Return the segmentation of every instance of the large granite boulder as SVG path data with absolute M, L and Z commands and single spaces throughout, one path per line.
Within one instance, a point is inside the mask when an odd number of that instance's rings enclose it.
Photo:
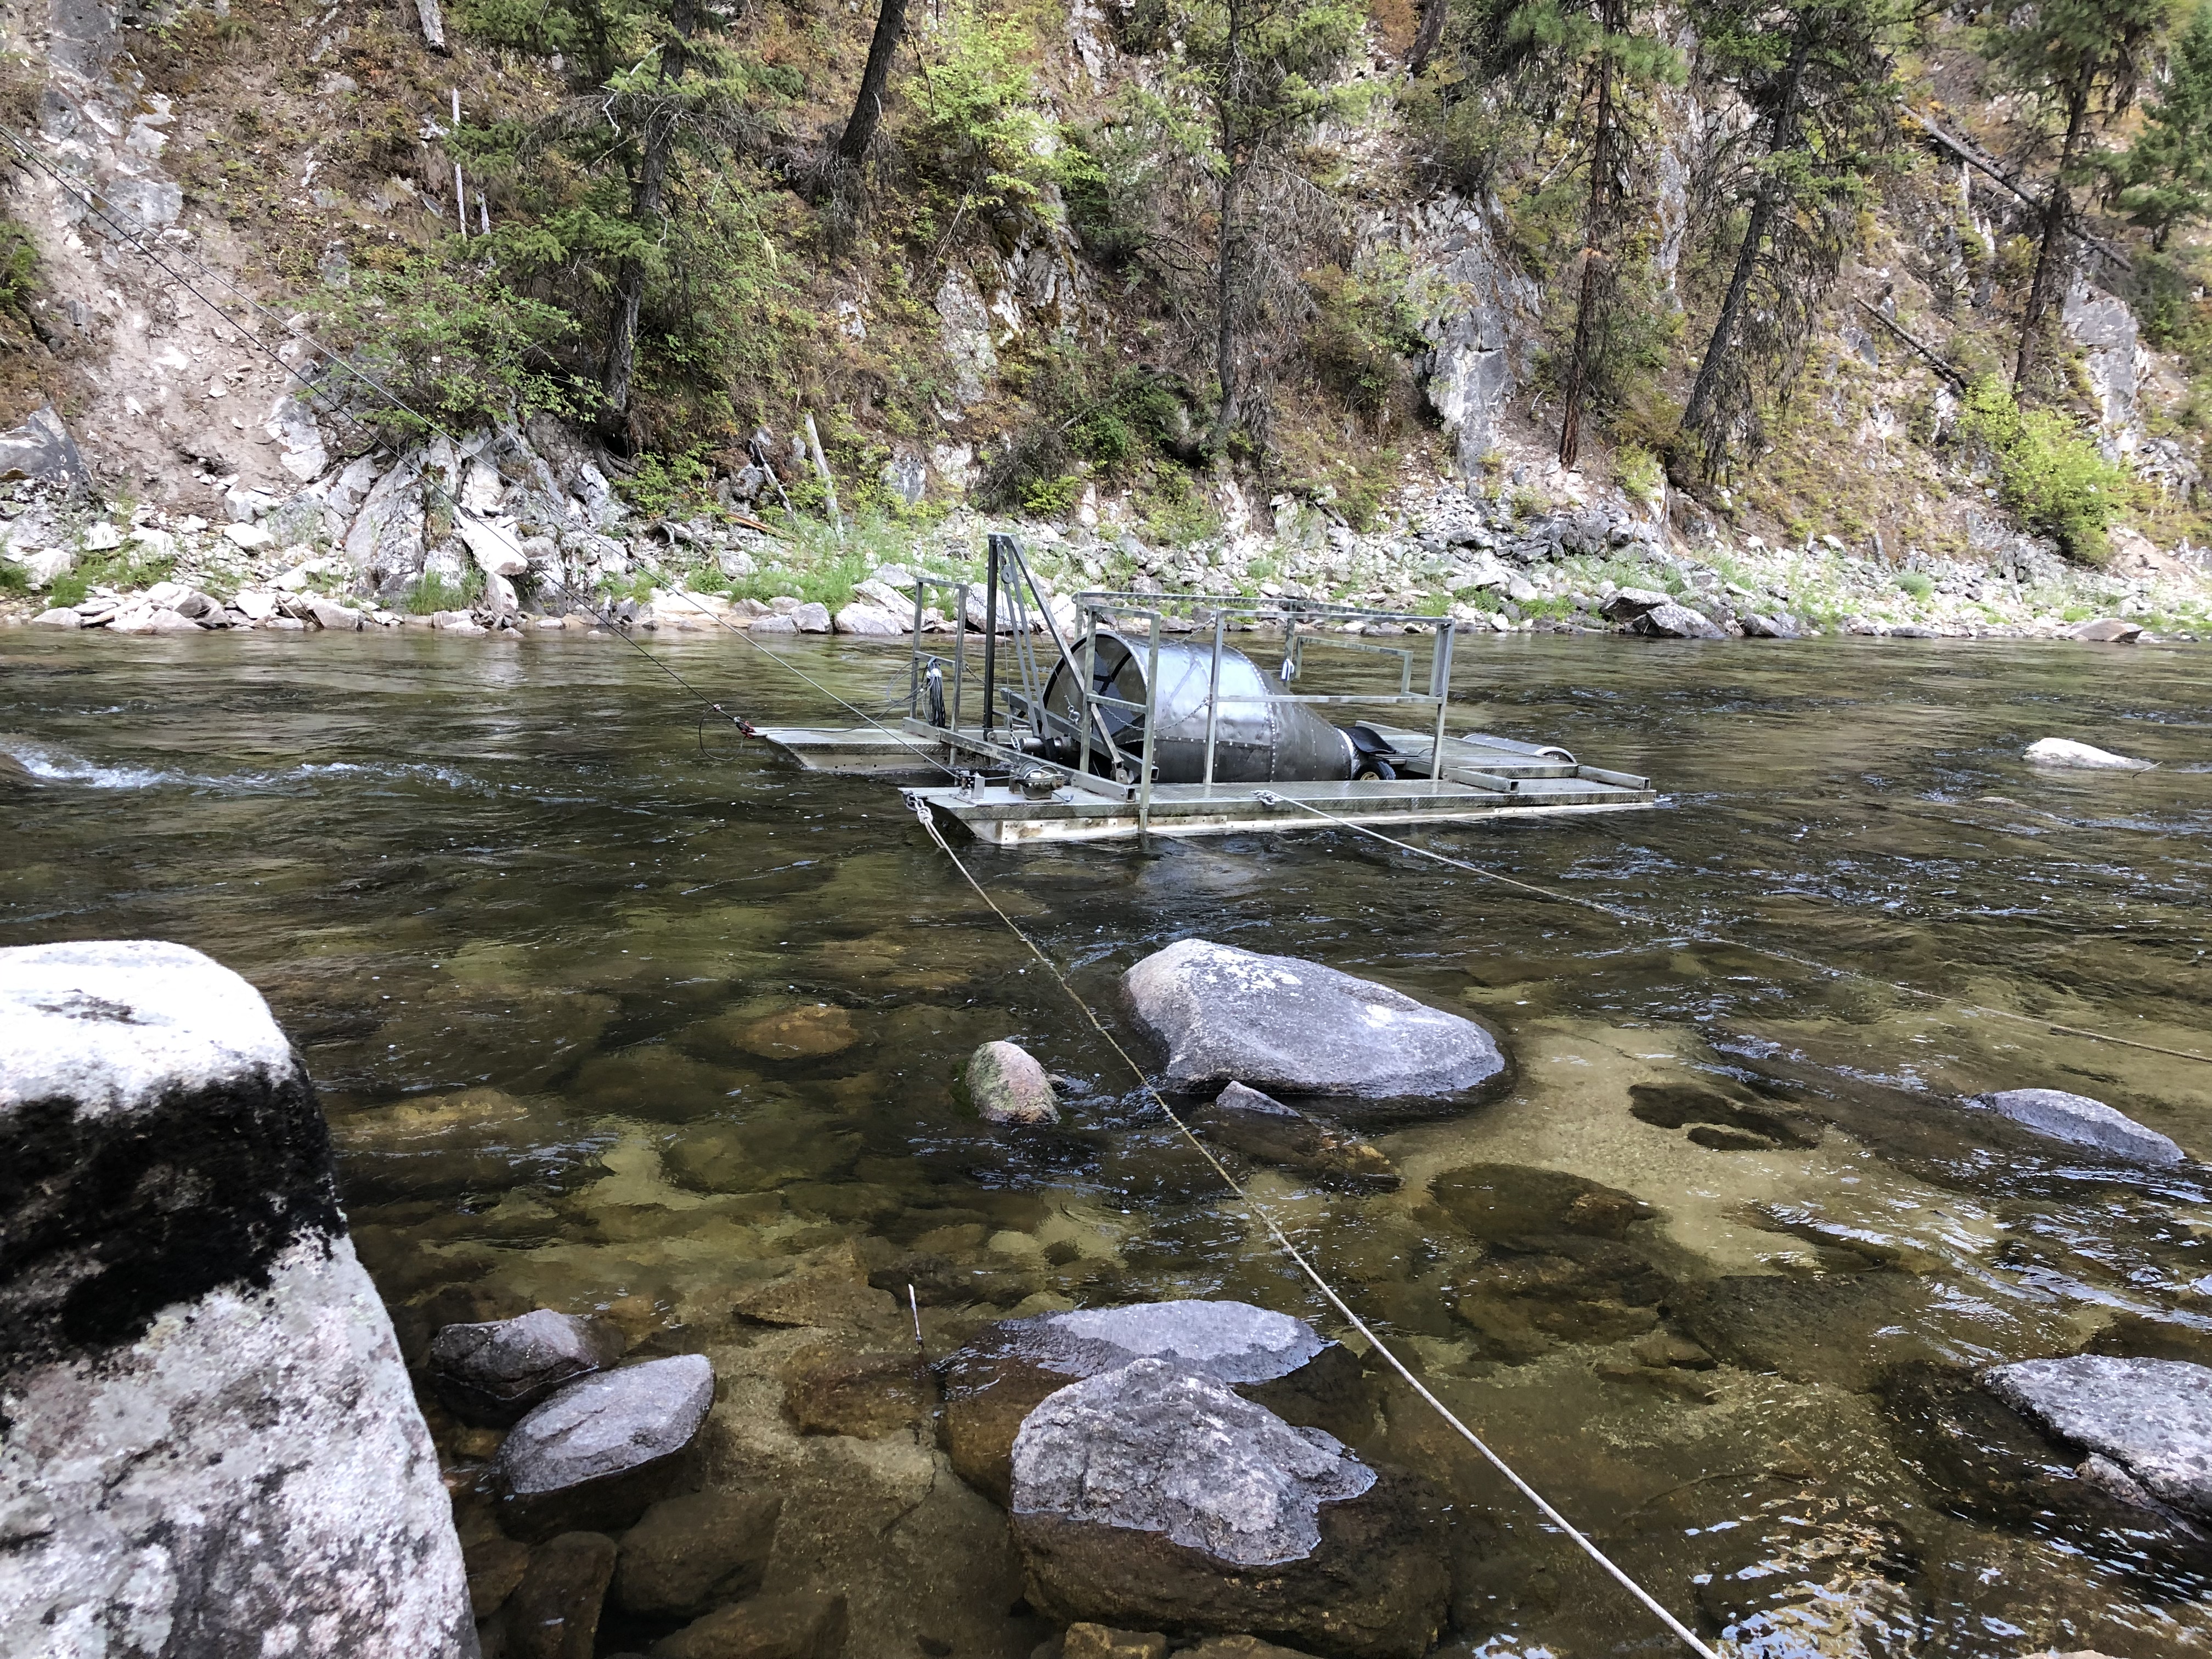
M 1121 1367 L 1139 1358 L 1163 1358 L 1206 1374 L 1297 1423 L 1353 1434 L 1370 1422 L 1373 1410 L 1356 1356 L 1299 1320 L 1238 1302 L 1188 1300 L 1045 1315 L 990 1326 L 945 1362 L 942 1436 L 956 1473 L 1002 1504 L 1010 1500 L 1012 1448 L 1024 1422 L 1042 1401 L 1073 1382 Z
M 1490 1033 L 1471 1021 L 1428 1006 L 1388 988 L 1297 958 L 1261 955 L 1195 939 L 1179 941 L 1139 962 L 1124 977 L 1124 988 L 1138 1019 L 1167 1051 L 1166 1085 L 1187 1091 L 1239 1081 L 1253 1088 L 1292 1094 L 1386 1098 L 1452 1093 L 1484 1082 L 1504 1070 L 1505 1059 Z
M 566 1382 L 603 1368 L 620 1357 L 623 1344 L 620 1333 L 603 1322 L 538 1309 L 508 1320 L 445 1326 L 432 1340 L 429 1350 L 430 1376 L 440 1398 L 465 1422 L 487 1426 L 507 1426 Z
M 651 1504 L 697 1482 L 697 1438 L 714 1395 L 712 1364 L 702 1355 L 683 1355 L 592 1375 L 568 1384 L 517 1423 L 499 1449 L 504 1529 L 532 1541 L 577 1528 L 617 1532 L 629 1526 Z
M 1324 1431 L 1292 1426 L 1206 1372 L 1149 1357 L 1060 1389 L 1030 1413 L 1014 1447 L 1012 1512 L 1032 1603 L 1052 1617 L 1139 1629 L 1247 1632 L 1356 1659 L 1419 1656 L 1435 1638 L 1449 1594 L 1449 1573 L 1407 1498 Z
M 361 1659 L 410 1659 L 477 1652 L 462 1556 L 433 1449 L 382 1304 L 356 1258 L 336 1201 L 325 1125 L 311 1080 L 254 988 L 198 951 L 158 941 L 101 941 L 0 949 L 0 1385 L 9 1423 L 0 1449 L 0 1652 L 25 1655 L 251 1654 L 343 1650 Z
M 2003 1364 L 1984 1372 L 1982 1381 L 1991 1392 L 2057 1436 L 2118 1464 L 2135 1483 L 2161 1502 L 2196 1517 L 2212 1519 L 2212 1369 L 2183 1361 L 2085 1355 Z
M 2178 1143 L 2092 1097 L 2052 1089 L 2028 1088 L 1998 1091 L 1968 1099 L 1967 1105 L 1996 1112 L 2048 1139 L 2094 1148 L 2140 1164 L 2156 1165 L 2181 1163 L 2185 1156 Z

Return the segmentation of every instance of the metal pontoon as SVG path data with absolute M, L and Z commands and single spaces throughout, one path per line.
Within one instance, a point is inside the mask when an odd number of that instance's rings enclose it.
M 1565 749 L 1446 728 L 1454 634 L 1449 618 L 1364 611 L 1306 601 L 1094 592 L 1076 596 L 1077 637 L 1066 639 L 1043 602 L 1016 538 L 997 532 L 988 538 L 979 664 L 967 636 L 973 583 L 923 577 L 916 584 L 907 715 L 895 724 L 854 727 L 759 727 L 758 734 L 811 769 L 898 779 L 952 777 L 953 783 L 902 783 L 908 800 L 957 820 L 980 840 L 999 845 L 1315 827 L 1314 810 L 1371 826 L 1632 810 L 1657 801 L 1647 779 L 1581 763 Z M 1297 691 L 1307 655 L 1316 649 L 1370 654 L 1395 666 L 1395 690 L 1323 695 Z M 1267 673 L 1226 641 L 1232 625 L 1283 633 L 1280 672 Z M 922 624 L 932 595 L 949 593 L 957 625 L 949 659 L 926 647 Z M 1319 709 L 1361 706 L 1414 717 L 1413 726 L 1367 720 L 1344 729 L 1328 724 Z M 1382 640 L 1426 631 L 1425 665 L 1414 647 Z M 1001 683 L 1002 648 L 1014 683 Z

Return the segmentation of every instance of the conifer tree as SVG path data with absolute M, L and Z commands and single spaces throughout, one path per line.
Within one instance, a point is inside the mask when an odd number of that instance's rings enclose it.
M 1588 184 L 1577 316 L 1563 379 L 1563 415 L 1558 456 L 1564 468 L 1577 463 L 1581 422 L 1606 321 L 1617 296 L 1620 243 L 1633 177 L 1649 177 L 1650 168 L 1640 163 L 1640 125 L 1633 121 L 1630 104 L 1635 94 L 1682 76 L 1680 57 L 1653 33 L 1635 28 L 1638 8 L 1631 0 L 1527 0 L 1507 19 L 1505 42 L 1528 64 L 1545 59 L 1580 68 L 1591 123 L 1587 152 Z
M 2124 112 L 2176 14 L 2178 0 L 2041 0 L 2012 13 L 1986 36 L 1985 49 L 2000 70 L 2050 118 L 2061 125 L 2057 161 L 2038 224 L 2038 256 L 2022 319 L 2014 384 L 2023 390 L 2033 368 L 2043 320 L 2057 290 L 2074 185 L 2094 125 Z
M 1785 387 L 1848 243 L 1866 181 L 1889 134 L 1895 83 L 1888 53 L 1891 36 L 1906 15 L 1897 0 L 1724 0 L 1704 18 L 1705 74 L 1735 87 L 1759 115 L 1748 137 L 1752 154 L 1722 156 L 1716 172 L 1729 174 L 1749 198 L 1729 267 L 1730 274 L 1683 416 L 1682 428 L 1701 445 L 1705 474 L 1715 475 L 1725 462 L 1732 434 L 1754 420 L 1753 385 L 1762 377 Z M 1716 202 L 1708 208 L 1708 222 L 1723 226 L 1728 218 Z
M 2159 96 L 2145 108 L 2145 130 L 2112 166 L 2118 206 L 2135 224 L 2151 232 L 2154 249 L 2162 251 L 2177 226 L 2212 216 L 2212 3 L 2200 3 L 2172 46 Z

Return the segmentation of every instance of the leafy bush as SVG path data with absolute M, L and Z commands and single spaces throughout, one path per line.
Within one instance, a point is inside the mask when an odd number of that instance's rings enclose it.
M 176 563 L 173 556 L 143 557 L 139 544 L 132 544 L 110 551 L 80 555 L 76 568 L 56 578 L 49 586 L 50 603 L 58 607 L 81 604 L 94 586 L 107 586 L 120 589 L 143 588 L 170 579 Z
M 580 412 L 574 385 L 561 370 L 556 353 L 578 332 L 575 321 L 556 307 L 514 293 L 493 276 L 452 269 L 423 258 L 392 271 L 357 271 L 337 305 L 332 332 L 358 368 L 376 379 L 408 406 L 406 411 L 374 406 L 366 417 L 394 438 L 420 438 L 434 423 L 465 427 L 544 412 L 570 417 Z
M 0 593 L 11 594 L 27 594 L 31 589 L 28 574 L 22 566 L 9 559 L 0 556 Z
M 2009 388 L 1993 376 L 1972 382 L 1966 395 L 1958 428 L 1962 437 L 1984 450 L 1996 475 L 2000 499 L 2032 529 L 2051 537 L 2069 556 L 2091 565 L 2100 565 L 2110 553 L 2106 532 L 2133 497 L 2133 480 L 2124 467 L 2107 459 L 2074 420 L 2059 411 L 2045 409 L 2021 410 Z
M 1663 471 L 1657 459 L 1646 449 L 1632 447 L 1617 451 L 1614 459 L 1615 477 L 1621 489 L 1632 499 L 1648 509 L 1656 505 L 1662 497 L 1665 480 Z
M 1306 333 L 1306 345 L 1322 381 L 1354 410 L 1371 414 L 1380 411 L 1411 386 L 1407 357 L 1424 348 L 1419 319 L 1407 290 L 1409 262 L 1394 251 L 1358 263 L 1351 272 L 1332 264 L 1306 274 L 1305 285 L 1316 309 Z
M 1935 586 L 1931 578 L 1921 572 L 1905 572 L 1899 576 L 1897 584 L 1899 589 L 1916 601 L 1924 602 L 1932 596 Z
M 11 219 L 0 219 L 0 313 L 27 324 L 30 303 L 37 287 L 39 264 L 36 248 L 27 228 Z
M 1088 177 L 1096 170 L 1088 152 L 1073 143 L 1040 97 L 1041 82 L 1030 61 L 1031 43 L 1018 21 L 987 15 L 969 0 L 956 0 L 945 9 L 935 36 L 942 58 L 908 89 L 911 112 L 902 134 L 902 144 L 916 168 L 962 198 L 973 215 L 1005 206 L 1030 207 L 1040 203 L 1046 185 Z
M 422 615 L 471 608 L 483 589 L 482 574 L 471 568 L 465 571 L 460 582 L 450 583 L 436 572 L 427 572 L 408 589 L 404 603 L 409 614 Z

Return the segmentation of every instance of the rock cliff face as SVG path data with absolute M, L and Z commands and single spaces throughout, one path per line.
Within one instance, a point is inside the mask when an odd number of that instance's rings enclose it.
M 118 941 L 0 950 L 0 1394 L 9 1429 L 0 1453 L 0 1650 L 28 1657 L 340 1652 L 380 1659 L 476 1653 L 458 1540 L 430 1443 L 383 1307 L 356 1258 L 332 1188 L 327 1136 L 312 1085 L 254 989 L 195 951 L 158 942 Z

